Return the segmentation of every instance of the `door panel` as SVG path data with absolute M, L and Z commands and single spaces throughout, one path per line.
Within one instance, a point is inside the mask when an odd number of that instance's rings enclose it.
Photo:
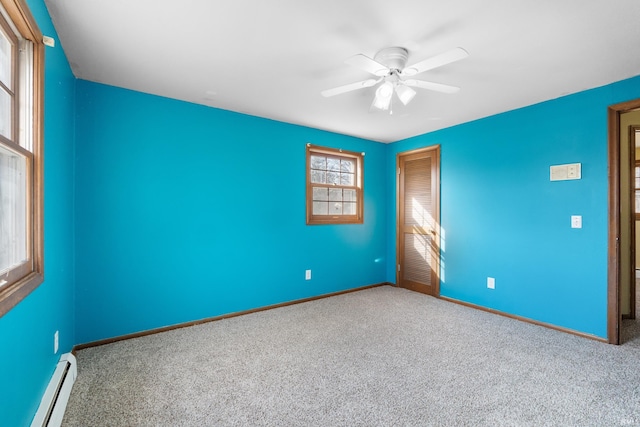
M 431 286 L 431 266 L 429 260 L 429 254 L 430 236 L 425 234 L 409 233 L 404 232 L 404 264 L 402 270 L 403 274 L 402 276 L 404 280 L 423 284 L 426 286 Z
M 431 295 L 439 295 L 439 147 L 405 153 L 401 153 L 398 157 L 398 211 L 397 280 L 398 286 L 424 293 Z

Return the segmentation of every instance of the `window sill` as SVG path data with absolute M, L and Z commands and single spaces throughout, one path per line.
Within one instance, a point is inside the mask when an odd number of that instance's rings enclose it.
M 38 286 L 44 281 L 44 277 L 42 273 L 32 272 L 20 280 L 12 284 L 2 288 L 0 288 L 0 317 L 4 316 L 5 314 L 25 298 Z

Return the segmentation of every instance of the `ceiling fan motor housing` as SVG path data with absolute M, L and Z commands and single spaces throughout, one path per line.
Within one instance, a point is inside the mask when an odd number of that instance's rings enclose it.
M 405 48 L 399 47 L 389 47 L 381 50 L 375 55 L 374 60 L 386 66 L 391 70 L 402 71 L 406 65 L 408 58 L 408 52 Z

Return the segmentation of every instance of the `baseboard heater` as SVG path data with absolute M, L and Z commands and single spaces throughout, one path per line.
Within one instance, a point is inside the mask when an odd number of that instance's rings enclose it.
M 56 368 L 43 397 L 37 412 L 31 424 L 31 427 L 60 427 L 62 422 L 67 403 L 70 396 L 71 390 L 77 376 L 77 366 L 75 357 L 70 353 L 66 353 L 61 356 Z

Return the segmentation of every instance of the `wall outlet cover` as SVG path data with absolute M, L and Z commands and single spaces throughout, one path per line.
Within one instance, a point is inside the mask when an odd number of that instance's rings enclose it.
M 571 217 L 571 227 L 574 228 L 578 228 L 576 229 L 582 228 L 582 216 L 580 215 L 574 215 L 572 216 Z

